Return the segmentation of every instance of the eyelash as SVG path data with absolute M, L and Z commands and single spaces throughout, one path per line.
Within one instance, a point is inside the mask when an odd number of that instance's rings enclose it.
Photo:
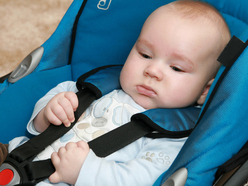
M 185 72 L 183 70 L 177 67 L 173 66 L 171 66 L 172 70 L 176 71 L 177 72 Z
M 146 54 L 140 53 L 141 56 L 146 59 L 152 59 L 152 57 L 150 57 L 150 56 Z

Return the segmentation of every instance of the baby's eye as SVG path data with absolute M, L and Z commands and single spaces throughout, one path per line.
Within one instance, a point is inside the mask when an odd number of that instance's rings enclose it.
M 177 67 L 173 66 L 171 66 L 172 69 L 177 72 L 183 72 L 183 70 Z
M 146 54 L 140 53 L 143 58 L 148 59 L 152 59 L 152 57 L 150 57 L 150 56 Z

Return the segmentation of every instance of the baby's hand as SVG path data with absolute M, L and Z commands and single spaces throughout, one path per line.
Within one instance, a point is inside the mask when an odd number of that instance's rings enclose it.
M 88 145 L 85 141 L 80 141 L 76 143 L 72 142 L 68 143 L 65 147 L 61 147 L 58 152 L 54 152 L 51 157 L 51 159 L 56 170 L 49 178 L 49 179 L 52 183 L 65 182 L 74 185 L 76 182 L 82 166 L 90 150 Z
M 44 116 L 48 121 L 49 122 L 55 125 L 61 125 L 62 123 L 66 126 L 68 127 L 75 120 L 74 113 L 78 106 L 78 99 L 75 93 L 73 92 L 63 92 L 54 96 L 48 103 L 44 109 Z

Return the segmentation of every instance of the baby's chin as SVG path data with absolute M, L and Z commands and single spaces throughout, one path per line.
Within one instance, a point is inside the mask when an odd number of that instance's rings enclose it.
M 139 99 L 138 100 L 134 100 L 136 103 L 142 107 L 147 110 L 152 109 L 159 108 L 157 105 L 150 101 L 149 101 L 142 99 L 143 100 Z

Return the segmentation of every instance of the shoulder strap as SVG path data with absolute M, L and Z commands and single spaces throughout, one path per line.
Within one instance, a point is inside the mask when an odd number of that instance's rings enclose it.
M 130 122 L 115 129 L 102 136 L 99 137 L 93 140 L 88 143 L 90 147 L 98 157 L 105 157 L 122 148 L 144 136 L 152 138 L 165 138 L 163 137 L 172 138 L 181 138 L 189 136 L 193 129 L 197 120 L 200 110 L 199 108 L 189 107 L 185 109 L 154 109 L 144 113 L 140 113 L 133 115 Z
M 134 120 L 111 131 L 104 135 L 89 142 L 88 143 L 90 147 L 98 157 L 105 157 L 122 148 L 142 137 L 154 131 L 154 129 L 141 120 Z
M 60 137 L 62 136 L 72 128 L 76 122 L 74 122 L 70 127 L 66 127 L 63 125 L 59 126 L 53 125 L 52 124 L 42 133 L 32 138 L 23 145 L 13 150 L 10 154 L 13 158 L 18 157 L 19 161 L 21 162 L 32 157 L 42 151 L 49 145 Z M 75 115 L 75 121 L 77 121 L 81 115 L 86 109 L 96 98 L 96 97 L 92 91 L 88 89 L 84 89 L 80 91 L 77 94 L 79 101 L 79 109 L 74 113 Z
M 63 125 L 58 126 L 50 125 L 44 132 L 39 135 L 32 138 L 28 141 L 22 145 L 15 149 L 9 154 L 4 162 L 0 168 L 0 172 L 5 169 L 10 169 L 14 173 L 14 177 L 10 185 L 34 185 L 39 182 L 49 177 L 55 170 L 50 160 L 40 161 L 36 162 L 32 162 L 36 155 L 45 149 L 49 145 L 63 135 L 73 127 L 76 122 L 89 105 L 96 99 L 96 95 L 92 91 L 87 88 L 84 89 L 80 90 L 77 94 L 79 101 L 79 107 L 75 113 L 75 121 L 70 127 L 66 127 Z

